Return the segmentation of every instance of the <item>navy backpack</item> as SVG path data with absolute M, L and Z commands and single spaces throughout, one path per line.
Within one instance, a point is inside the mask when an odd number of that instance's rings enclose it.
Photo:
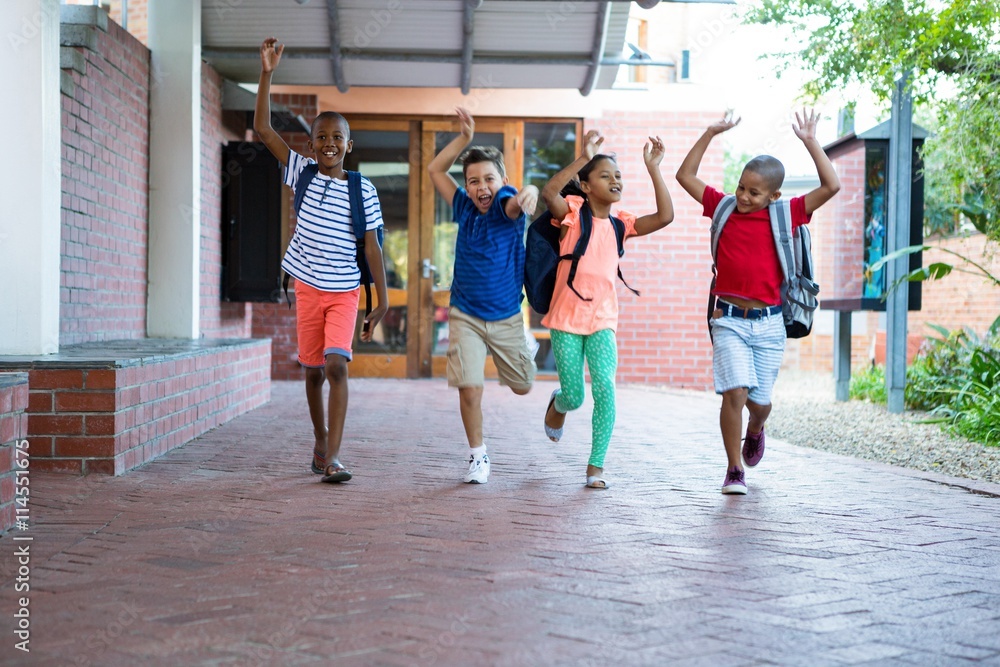
M 551 213 L 547 211 L 534 220 L 528 227 L 526 238 L 526 252 L 524 270 L 524 288 L 530 306 L 540 314 L 546 314 L 549 309 L 555 285 L 558 265 L 561 260 L 572 260 L 566 285 L 582 300 L 589 301 L 593 299 L 581 295 L 573 285 L 580 257 L 585 253 L 590 240 L 593 224 L 592 213 L 588 204 L 584 203 L 580 210 L 581 235 L 572 253 L 564 255 L 560 254 L 560 235 L 561 227 L 553 225 Z M 612 216 L 611 221 L 614 227 L 617 242 L 618 256 L 623 256 L 625 227 L 622 221 Z M 625 282 L 619 267 L 617 275 L 629 290 L 639 296 L 639 292 L 632 288 Z

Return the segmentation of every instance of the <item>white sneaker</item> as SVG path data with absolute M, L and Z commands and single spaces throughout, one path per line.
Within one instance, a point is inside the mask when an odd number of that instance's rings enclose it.
M 481 458 L 477 459 L 472 455 L 470 455 L 469 464 L 469 469 L 464 478 L 464 483 L 471 483 L 484 484 L 488 481 L 488 477 L 490 472 L 490 466 L 489 455 L 485 454 Z

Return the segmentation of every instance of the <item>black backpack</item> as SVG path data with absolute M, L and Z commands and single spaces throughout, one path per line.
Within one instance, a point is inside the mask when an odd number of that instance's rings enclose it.
M 366 302 L 365 316 L 371 312 L 372 307 L 371 284 L 373 280 L 365 253 L 365 236 L 367 223 L 363 203 L 362 180 L 360 172 L 345 170 L 348 180 L 348 188 L 351 210 L 351 218 L 357 246 L 356 255 L 356 260 L 360 273 L 360 283 L 365 286 Z M 318 172 L 318 164 L 311 162 L 304 167 L 297 179 L 294 196 L 294 208 L 297 215 L 299 211 L 308 187 Z M 289 275 L 286 273 L 283 280 L 283 290 L 291 308 L 291 304 L 288 294 Z M 377 228 L 377 235 L 379 246 L 383 245 L 383 227 Z
M 526 252 L 524 270 L 524 288 L 530 306 L 540 314 L 546 314 L 549 309 L 556 281 L 556 275 L 559 262 L 567 259 L 572 261 L 566 285 L 583 301 L 592 301 L 580 294 L 573 285 L 580 257 L 585 253 L 590 240 L 593 224 L 592 213 L 589 206 L 585 203 L 580 209 L 581 236 L 571 254 L 560 255 L 560 228 L 552 224 L 552 214 L 547 211 L 534 220 L 528 227 L 526 238 Z M 612 216 L 611 221 L 614 227 L 619 257 L 624 255 L 623 241 L 626 227 L 622 221 Z M 631 288 L 625 282 L 619 267 L 617 275 L 629 290 L 639 296 L 639 292 Z

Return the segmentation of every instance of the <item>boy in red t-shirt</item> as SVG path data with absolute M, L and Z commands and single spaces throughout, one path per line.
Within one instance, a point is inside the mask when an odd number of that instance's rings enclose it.
M 718 305 L 712 319 L 714 384 L 716 392 L 722 395 L 720 427 L 728 461 L 727 473 L 722 488 L 724 494 L 747 494 L 741 456 L 740 438 L 744 405 L 748 409 L 749 419 L 742 449 L 743 462 L 752 468 L 761 460 L 764 450 L 764 424 L 771 411 L 771 392 L 783 357 L 785 338 L 780 291 L 783 275 L 771 229 L 768 204 L 779 199 L 785 172 L 781 161 L 763 154 L 750 160 L 744 168 L 736 190 L 737 205 L 719 239 L 716 264 L 717 272 L 715 291 Z M 840 190 L 840 182 L 833 166 L 815 137 L 818 114 L 803 109 L 802 116 L 797 111 L 793 131 L 803 143 L 816 165 L 820 185 L 805 195 L 790 200 L 793 228 L 809 222 L 812 213 Z M 727 112 L 723 119 L 709 126 L 685 157 L 676 175 L 681 186 L 703 206 L 703 214 L 710 218 L 724 195 L 703 182 L 696 174 L 712 138 L 738 125 L 740 119 L 733 120 L 731 112 Z

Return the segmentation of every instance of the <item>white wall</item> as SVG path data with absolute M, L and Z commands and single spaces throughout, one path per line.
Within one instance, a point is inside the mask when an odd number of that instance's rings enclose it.
M 59 35 L 59 0 L 5 0 L 0 17 L 0 79 L 11 96 L 0 108 L 0 123 L 5 129 L 5 159 L 0 162 L 0 201 L 4 202 L 0 225 L 0 354 L 39 355 L 59 352 L 59 316 L 61 163 Z
M 200 198 L 201 149 L 201 2 L 176 2 L 172 0 L 150 0 L 148 5 L 149 45 L 152 56 L 152 68 L 150 85 L 149 294 L 147 310 L 147 336 L 154 337 L 196 338 L 200 335 L 199 287 L 201 210 Z

